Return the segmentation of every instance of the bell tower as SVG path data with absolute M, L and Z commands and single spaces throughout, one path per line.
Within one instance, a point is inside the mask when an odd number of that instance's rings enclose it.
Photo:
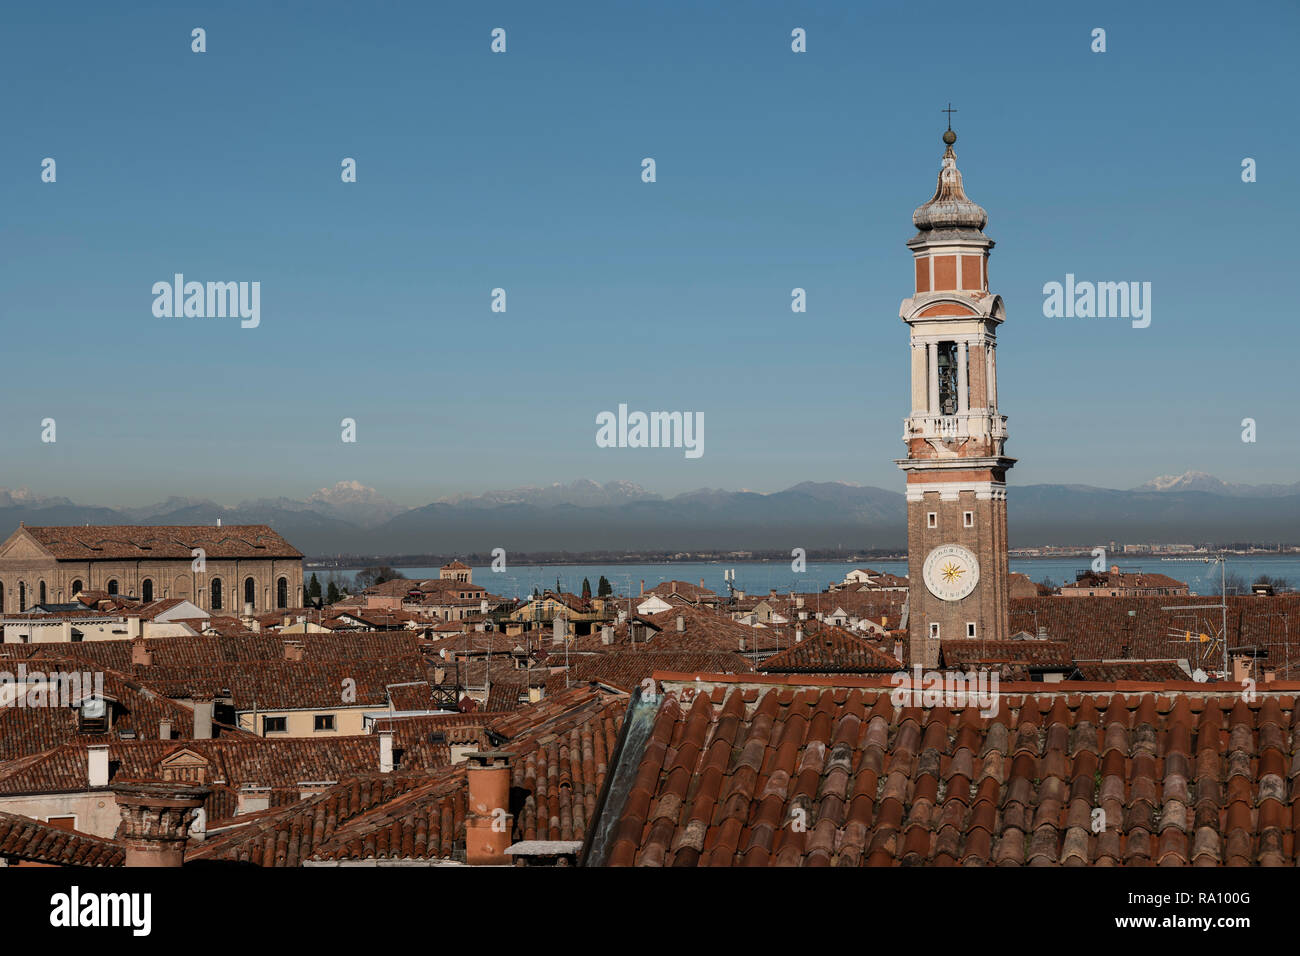
M 914 257 L 915 293 L 901 303 L 900 316 L 910 329 L 911 367 L 911 410 L 903 431 L 908 456 L 896 462 L 906 475 L 909 558 L 909 635 L 912 664 L 936 667 L 942 641 L 967 638 L 1004 639 L 1008 637 L 1008 568 L 1005 475 L 1016 460 L 1004 456 L 1006 417 L 998 413 L 995 332 L 1006 316 L 1001 297 L 989 292 L 988 259 L 995 242 L 983 234 L 987 212 L 966 196 L 953 148 L 957 135 L 949 128 L 942 136 L 946 146 L 934 196 L 913 213 L 917 234 L 907 243 Z

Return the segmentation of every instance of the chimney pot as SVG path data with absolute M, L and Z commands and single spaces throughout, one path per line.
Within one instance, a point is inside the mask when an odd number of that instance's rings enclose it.
M 159 727 L 159 739 L 165 741 L 171 739 L 171 735 L 172 725 L 170 719 L 161 719 Z
M 682 633 L 685 631 L 685 623 L 684 616 L 678 615 L 676 618 L 676 628 L 677 632 Z
M 146 640 L 142 637 L 137 637 L 132 639 L 131 644 L 131 663 L 134 665 L 148 666 L 152 664 L 152 652 L 149 648 Z
M 379 736 L 380 749 L 379 758 L 379 772 L 384 773 L 391 773 L 394 768 L 393 741 L 393 731 L 380 731 Z
M 512 841 L 512 820 L 509 810 L 510 768 L 511 754 L 500 751 L 477 751 L 467 755 L 469 765 L 467 770 L 469 793 L 468 816 L 466 822 L 466 858 L 469 865 L 507 865 L 510 861 L 505 851 Z
M 193 740 L 203 740 L 212 738 L 213 713 L 213 699 L 209 696 L 195 696 L 194 701 L 194 725 Z
M 125 846 L 125 866 L 130 867 L 180 867 L 183 863 L 187 839 L 197 817 L 202 814 L 204 801 L 209 792 L 208 787 L 174 783 L 134 781 L 113 786 L 114 797 L 122 816 L 117 837 Z
M 88 784 L 91 789 L 95 789 L 107 787 L 109 782 L 109 745 L 92 745 L 87 748 L 88 758 Z

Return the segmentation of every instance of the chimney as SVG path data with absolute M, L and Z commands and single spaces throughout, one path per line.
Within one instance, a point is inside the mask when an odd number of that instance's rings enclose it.
M 613 631 L 611 627 L 607 625 L 602 627 L 601 634 L 601 643 L 604 645 L 609 645 L 613 643 Z
M 291 615 L 287 614 L 283 614 L 282 623 L 282 627 L 289 627 L 293 623 Z
M 236 816 L 258 812 L 268 809 L 270 805 L 270 788 L 246 783 L 241 786 L 237 793 Z
M 739 651 L 743 653 L 746 649 L 746 642 L 744 636 L 739 636 Z
M 109 745 L 92 745 L 87 748 L 88 760 L 88 784 L 91 789 L 107 788 L 109 781 Z
M 627 613 L 625 609 L 619 609 L 617 616 L 616 623 L 621 625 L 627 618 Z
M 131 640 L 131 661 L 132 665 L 148 666 L 152 664 L 152 652 L 149 648 L 146 640 L 142 637 L 137 637 Z
M 563 644 L 566 633 L 566 627 L 564 617 L 557 615 L 553 620 L 553 631 L 552 644 Z
M 679 614 L 676 618 L 676 629 L 678 633 L 684 633 L 685 629 L 685 623 L 684 616 Z
M 803 629 L 797 628 L 795 632 L 795 643 L 801 643 L 804 637 Z
M 194 726 L 193 739 L 198 740 L 212 739 L 213 709 L 213 698 L 210 696 L 196 695 L 193 700 L 194 714 Z
M 391 773 L 394 768 L 393 741 L 393 731 L 380 731 L 378 735 L 380 744 L 379 753 L 379 772 L 384 773 Z
M 803 608 L 805 605 L 805 598 L 801 596 L 796 599 L 796 608 Z
M 243 616 L 247 618 L 253 617 L 254 606 L 252 602 L 245 602 L 243 606 Z
M 705 585 L 704 578 L 700 578 L 699 583 L 699 587 L 702 591 L 703 590 Z
M 900 638 L 896 638 L 894 644 L 894 657 L 901 661 L 903 660 L 903 643 Z
M 645 593 L 645 580 L 641 578 L 640 585 L 640 594 L 643 596 Z
M 190 829 L 209 792 L 209 787 L 175 782 L 155 782 L 134 781 L 115 785 L 113 791 L 121 816 L 117 839 L 125 846 L 125 866 L 130 867 L 178 867 L 182 866 Z
M 169 719 L 161 719 L 159 726 L 159 740 L 166 741 L 171 739 L 172 724 Z
M 285 641 L 283 646 L 284 660 L 289 661 L 298 662 L 304 660 L 305 649 L 304 644 L 299 641 Z
M 142 624 L 140 616 L 128 616 L 126 619 L 127 639 L 134 639 L 142 636 Z
M 469 765 L 467 771 L 469 795 L 469 803 L 466 824 L 466 857 L 469 865 L 507 865 L 510 861 L 506 852 L 512 841 L 512 820 L 509 810 L 509 796 L 511 775 L 510 766 L 511 754 L 500 751 L 477 751 L 467 755 Z
M 434 683 L 439 685 L 445 682 L 446 670 L 442 667 L 434 667 Z

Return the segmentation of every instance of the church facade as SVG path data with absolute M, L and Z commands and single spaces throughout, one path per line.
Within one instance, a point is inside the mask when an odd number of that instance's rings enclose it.
M 1005 456 L 1006 418 L 998 408 L 996 332 L 1006 315 L 1001 297 L 989 291 L 988 261 L 994 242 L 983 233 L 988 214 L 966 196 L 953 148 L 957 136 L 949 129 L 944 135 L 945 150 L 935 195 L 913 213 L 917 234 L 907 243 L 914 258 L 914 294 L 902 302 L 899 316 L 910 328 L 911 372 L 911 410 L 903 428 L 907 457 L 896 462 L 906 474 L 909 557 L 909 639 L 912 663 L 936 667 L 943 640 L 1008 638 L 1009 585 L 1007 548 L 1006 473 L 1015 460 Z
M 254 613 L 302 607 L 302 553 L 268 526 L 21 526 L 0 545 L 0 613 L 19 613 L 40 604 L 70 603 L 81 591 L 99 591 L 136 598 L 146 602 L 168 598 L 186 599 L 212 614 L 238 615 L 250 606 Z

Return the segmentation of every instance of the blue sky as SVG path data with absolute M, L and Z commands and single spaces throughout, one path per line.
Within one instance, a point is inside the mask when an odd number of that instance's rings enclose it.
M 1237 482 L 1297 481 L 1295 306 L 1287 291 L 1296 271 L 1297 7 L 1291 3 L 726 4 L 303 3 L 7 5 L 0 34 L 0 77 L 7 92 L 0 159 L 0 310 L 6 361 L 0 383 L 0 483 L 102 504 L 142 504 L 168 495 L 301 497 L 340 480 L 358 480 L 412 506 L 449 493 L 586 478 L 631 480 L 665 494 L 706 486 L 773 491 L 805 479 L 901 487 L 902 421 L 908 406 L 907 332 L 897 308 L 910 289 L 911 212 L 933 192 L 949 100 L 967 192 L 989 211 L 992 289 L 1005 297 L 1009 319 L 999 332 L 999 384 L 1018 484 L 1059 481 L 1128 488 L 1158 474 L 1200 469 Z M 1152 282 L 1152 323 L 1042 317 L 1043 284 L 1069 274 L 1090 280 Z M 193 281 L 261 281 L 261 326 L 242 330 L 237 319 L 155 318 L 151 285 L 180 272 Z M 618 407 L 703 412 L 706 453 L 596 447 L 595 415 Z M 492 28 L 507 29 L 507 53 L 489 52 Z M 790 52 L 792 28 L 807 29 L 808 53 Z M 340 182 L 342 157 L 357 159 L 358 182 Z M 808 313 L 790 312 L 793 287 L 807 289 Z M 489 311 L 492 288 L 507 289 L 508 312 Z M 1257 443 L 1240 441 L 1242 418 L 1258 420 Z M 341 418 L 357 420 L 357 443 L 340 441 Z M 1107 30 L 1107 53 L 1090 52 L 1092 28 Z M 40 182 L 42 158 L 57 160 L 57 183 Z M 193 27 L 207 30 L 207 53 L 190 52 Z M 1242 158 L 1257 160 L 1258 182 L 1241 182 Z M 57 419 L 57 443 L 39 441 L 45 417 Z M 640 181 L 645 156 L 656 158 L 658 182 Z

